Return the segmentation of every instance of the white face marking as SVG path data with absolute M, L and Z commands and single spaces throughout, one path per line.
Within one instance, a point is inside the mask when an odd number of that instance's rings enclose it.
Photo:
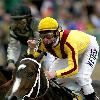
M 17 91 L 18 88 L 21 82 L 21 79 L 16 77 L 16 79 L 13 86 L 12 90 L 12 94 Z M 23 69 L 27 66 L 23 64 L 21 64 L 18 68 L 18 70 Z
M 21 64 L 18 68 L 18 70 L 23 69 L 27 66 L 23 64 Z
M 16 78 L 16 79 L 13 86 L 12 90 L 12 94 L 17 91 L 18 88 L 21 82 L 21 79 L 20 78 Z

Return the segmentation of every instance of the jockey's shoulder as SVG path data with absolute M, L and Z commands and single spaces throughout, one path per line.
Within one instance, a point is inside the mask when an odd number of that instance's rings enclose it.
M 39 24 L 40 20 L 40 18 L 38 18 L 34 17 L 33 19 L 32 17 L 32 23 L 35 24 Z
M 37 31 L 39 22 L 40 20 L 40 19 L 35 17 L 33 18 L 32 19 L 32 23 L 31 23 L 33 31 Z

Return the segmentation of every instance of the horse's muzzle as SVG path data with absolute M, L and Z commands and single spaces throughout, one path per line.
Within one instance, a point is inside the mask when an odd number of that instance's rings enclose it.
M 5 100 L 18 100 L 16 96 L 12 96 L 11 98 L 6 97 Z

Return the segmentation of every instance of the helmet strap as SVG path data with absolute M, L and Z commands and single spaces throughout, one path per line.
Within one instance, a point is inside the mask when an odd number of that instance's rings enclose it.
M 58 37 L 61 31 L 63 31 L 61 26 L 57 26 L 59 27 L 54 31 L 54 37 Z

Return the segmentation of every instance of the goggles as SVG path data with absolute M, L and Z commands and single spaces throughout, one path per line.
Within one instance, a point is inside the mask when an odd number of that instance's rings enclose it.
M 50 32 L 46 33 L 41 32 L 43 33 L 40 33 L 40 38 L 42 39 L 46 38 L 50 39 L 54 37 L 54 33 Z

